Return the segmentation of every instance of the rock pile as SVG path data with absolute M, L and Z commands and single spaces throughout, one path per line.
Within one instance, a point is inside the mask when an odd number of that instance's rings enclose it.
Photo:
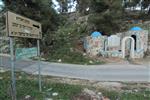
M 82 93 L 77 95 L 72 98 L 72 100 L 110 100 L 110 99 L 104 96 L 103 95 L 101 92 L 95 92 L 86 88 L 82 91 Z

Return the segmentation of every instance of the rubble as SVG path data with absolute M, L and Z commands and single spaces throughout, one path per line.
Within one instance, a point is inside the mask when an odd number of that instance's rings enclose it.
M 104 95 L 100 92 L 96 92 L 87 88 L 86 88 L 84 89 L 83 89 L 82 93 L 76 96 L 74 96 L 72 100 L 111 100 L 107 97 L 103 96 Z
M 52 93 L 52 96 L 58 96 L 58 94 L 59 93 L 56 92 Z
M 61 60 L 60 58 L 58 61 L 59 63 L 63 61 Z

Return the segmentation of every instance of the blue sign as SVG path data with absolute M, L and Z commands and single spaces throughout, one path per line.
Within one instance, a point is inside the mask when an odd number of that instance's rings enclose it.
M 16 51 L 15 55 L 16 53 L 16 59 L 25 59 L 37 56 L 38 52 L 37 48 L 35 47 L 31 48 L 17 48 Z

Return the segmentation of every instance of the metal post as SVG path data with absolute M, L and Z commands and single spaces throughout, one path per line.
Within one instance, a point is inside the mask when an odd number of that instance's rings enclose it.
M 38 79 L 39 83 L 39 91 L 41 92 L 42 91 L 41 80 L 41 64 L 40 66 L 41 61 L 40 48 L 40 40 L 38 38 L 37 42 L 38 50 L 38 71 L 39 81 Z
M 2 67 L 3 66 L 2 61 L 2 55 L 0 55 L 0 67 Z M 2 47 L 0 47 L 0 54 L 2 54 Z M 0 43 L 2 44 L 2 39 L 0 39 Z
M 150 82 L 150 67 L 148 65 L 149 70 L 148 68 L 148 82 Z
M 11 71 L 12 85 L 11 83 L 12 89 L 12 99 L 15 100 L 16 100 L 16 85 L 15 72 L 14 58 L 14 52 L 13 39 L 14 38 L 10 37 L 10 46 L 11 60 Z

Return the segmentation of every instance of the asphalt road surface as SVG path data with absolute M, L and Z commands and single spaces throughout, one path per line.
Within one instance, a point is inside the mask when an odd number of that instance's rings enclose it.
M 148 65 L 138 65 L 126 64 L 122 64 L 96 65 L 81 65 L 67 64 L 53 63 L 45 62 L 41 62 L 41 74 L 44 75 L 55 76 L 72 78 L 85 79 L 89 80 L 102 81 L 119 81 L 144 82 L 150 82 L 150 66 Z M 36 61 L 24 60 L 20 60 L 15 62 L 15 66 L 16 70 L 24 71 L 31 74 L 38 74 L 38 64 Z M 2 64 L 4 68 L 6 68 L 10 69 L 10 59 L 7 57 L 2 57 Z

